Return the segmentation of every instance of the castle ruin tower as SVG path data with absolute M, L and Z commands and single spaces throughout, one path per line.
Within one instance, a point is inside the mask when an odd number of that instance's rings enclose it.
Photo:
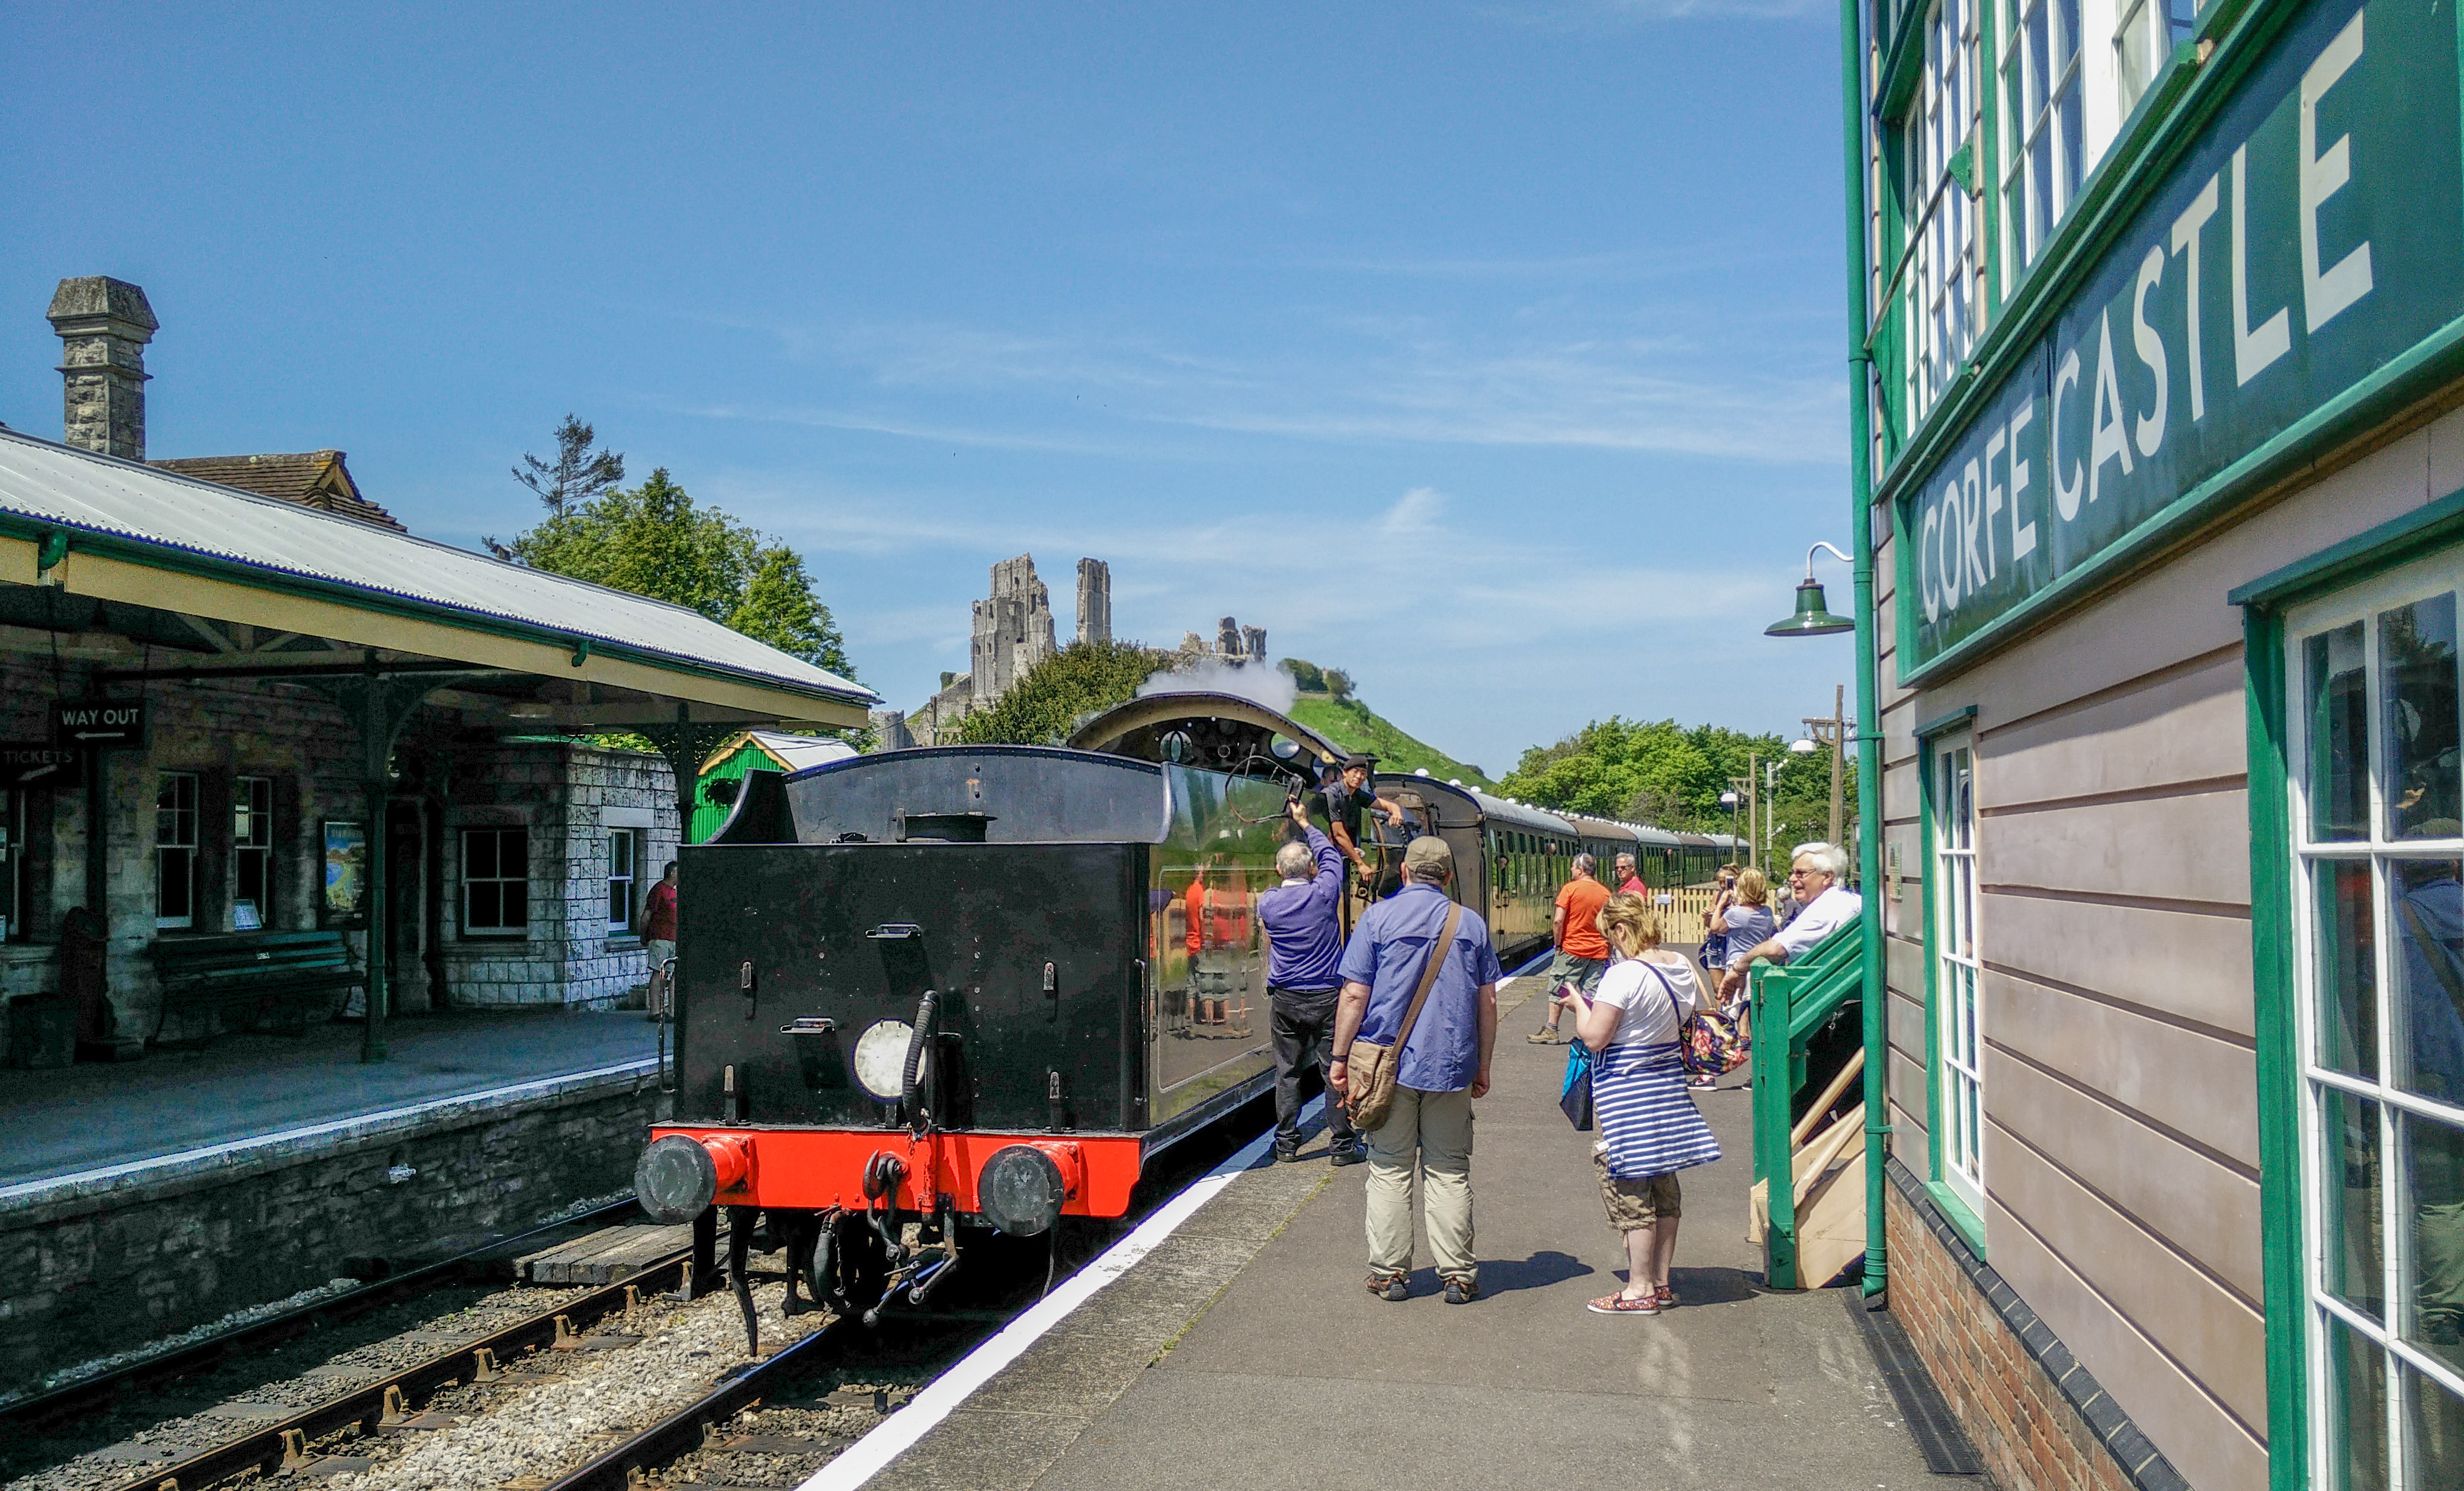
M 1263 663 L 1266 655 L 1266 628 L 1256 626 L 1243 626 L 1242 631 L 1245 652 L 1250 661 Z
M 140 286 L 97 274 L 60 280 L 47 316 L 63 342 L 64 411 L 63 444 L 142 463 L 145 449 L 143 348 L 159 325 Z
M 1078 562 L 1076 613 L 1077 623 L 1076 641 L 1081 645 L 1109 644 L 1112 637 L 1111 629 L 1109 567 L 1108 562 L 1083 557 Z
M 1036 576 L 1031 555 L 1023 555 L 992 565 L 990 598 L 974 603 L 971 653 L 972 709 L 988 708 L 1032 668 L 1058 649 L 1046 587 Z

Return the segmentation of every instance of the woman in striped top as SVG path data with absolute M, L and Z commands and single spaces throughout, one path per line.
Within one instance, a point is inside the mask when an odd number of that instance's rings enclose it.
M 1718 1160 L 1721 1151 L 1686 1090 L 1681 1058 L 1682 1032 L 1703 998 L 1690 959 L 1658 950 L 1662 929 L 1659 912 L 1639 895 L 1613 896 L 1596 918 L 1615 958 L 1588 1007 L 1577 1015 L 1576 1033 L 1594 1052 L 1594 1106 L 1601 1138 L 1594 1152 L 1610 1223 L 1622 1234 L 1630 1267 L 1624 1290 L 1589 1303 L 1594 1312 L 1651 1314 L 1678 1304 L 1668 1279 L 1683 1202 L 1676 1171 Z

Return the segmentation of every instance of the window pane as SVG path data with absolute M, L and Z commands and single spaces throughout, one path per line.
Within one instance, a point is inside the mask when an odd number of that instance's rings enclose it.
M 607 921 L 611 928 L 625 927 L 629 921 L 629 881 L 611 880 L 608 885 L 607 907 Z
M 2310 838 L 2316 843 L 2367 838 L 2367 712 L 2363 623 L 2357 623 L 2311 637 L 2304 642 L 2304 710 L 2309 728 L 2307 786 L 2310 805 Z
M 2455 625 L 2456 599 L 2451 592 L 2379 616 L 2380 683 L 2387 758 L 2387 838 L 2464 836 L 2464 794 L 2459 794 Z
M 516 929 L 527 927 L 527 884 L 521 881 L 502 882 L 503 903 L 503 926 Z
M 2403 1277 L 2408 1307 L 2399 1314 L 2404 1338 L 2458 1372 L 2464 1372 L 2464 1131 L 2434 1119 L 2403 1114 L 2398 1129 L 2409 1192 L 2410 1264 Z M 2464 1479 L 2429 1482 L 2464 1486 Z M 2464 1445 L 2457 1445 L 2454 1453 L 2464 1457 Z
M 2057 210 L 2053 188 L 2056 172 L 2053 131 L 2047 129 L 2036 137 L 2032 145 L 2029 172 L 2032 191 L 2031 225 L 2032 256 L 2040 250 L 2056 220 Z
M 184 849 L 163 849 L 158 855 L 158 918 L 169 919 L 187 918 L 192 915 L 190 897 L 192 855 Z
M 499 875 L 509 879 L 525 879 L 528 873 L 527 859 L 527 831 L 523 829 L 506 829 L 499 833 Z
M 2376 1491 L 2388 1485 L 2385 1359 L 2382 1349 L 2340 1322 L 2323 1315 L 2319 1316 L 2326 1337 L 2326 1370 L 2329 1402 L 2323 1437 L 2329 1451 L 2333 1486 L 2339 1491 Z
M 2396 1034 L 2396 1083 L 2407 1088 L 2464 1107 L 2464 884 L 2458 884 L 2464 866 L 2453 860 L 2397 860 L 2389 864 L 2390 888 L 2395 897 L 2391 933 L 2399 954 L 2394 963 L 2398 997 L 2389 1013 Z
M 2153 61 L 2150 29 L 2145 0 L 2129 7 L 2116 36 L 2118 79 L 2121 112 L 2125 118 L 2136 105 L 2151 77 Z
M 2049 8 L 2040 2 L 2028 15 L 2026 25 L 2027 84 L 2026 105 L 2019 116 L 2023 122 L 2032 123 L 2042 110 L 2046 97 L 2046 81 L 2050 76 Z
M 497 872 L 496 839 L 494 831 L 474 830 L 464 833 L 465 869 L 466 879 L 494 879 Z
M 2464 1403 L 2437 1383 L 2408 1366 L 2399 1367 L 2407 1386 L 2408 1480 L 2418 1487 L 2464 1487 Z
M 2076 58 L 2079 43 L 2080 22 L 2080 0 L 2057 0 L 2055 7 L 2057 22 L 2057 32 L 2054 41 L 2056 50 L 2055 68 L 2057 72 Z
M 2373 1318 L 2384 1318 L 2384 1224 L 2381 1207 L 2381 1153 L 2380 1105 L 2330 1088 L 2321 1094 L 2319 1202 L 2321 1227 L 2321 1283 L 2326 1291 Z
M 2321 1065 L 2373 1079 L 2378 1075 L 2377 1003 L 2375 986 L 2375 924 L 2370 866 L 2365 862 L 2320 862 L 2313 866 L 2315 902 L 2313 996 L 2316 1035 L 2314 1059 Z
M 620 831 L 609 835 L 610 875 L 615 878 L 629 878 L 633 872 L 633 838 L 629 831 Z
M 476 881 L 467 887 L 469 910 L 468 925 L 473 930 L 492 930 L 503 926 L 502 913 L 501 882 Z

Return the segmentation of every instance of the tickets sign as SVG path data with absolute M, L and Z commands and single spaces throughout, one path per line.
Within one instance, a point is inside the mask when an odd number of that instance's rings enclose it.
M 2076 571 L 2153 534 L 2176 502 L 2464 315 L 2464 160 L 2459 158 L 2456 11 L 2433 0 L 2328 0 L 2286 23 L 2042 335 L 2018 360 L 1956 441 L 1898 493 L 1903 646 L 1912 673 Z

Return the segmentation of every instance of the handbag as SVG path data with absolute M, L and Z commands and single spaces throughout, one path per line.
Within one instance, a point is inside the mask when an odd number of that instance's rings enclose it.
M 1401 1048 L 1405 1045 L 1445 957 L 1449 954 L 1462 911 L 1461 904 L 1450 904 L 1440 935 L 1433 943 L 1415 994 L 1391 1044 L 1354 1039 L 1347 1055 L 1346 1107 L 1355 1128 L 1366 1132 L 1381 1127 L 1393 1103 Z
M 1570 1048 L 1559 1106 L 1576 1131 L 1587 1132 L 1594 1129 L 1594 1092 L 1593 1084 L 1594 1059 L 1588 1046 L 1577 1039 Z

